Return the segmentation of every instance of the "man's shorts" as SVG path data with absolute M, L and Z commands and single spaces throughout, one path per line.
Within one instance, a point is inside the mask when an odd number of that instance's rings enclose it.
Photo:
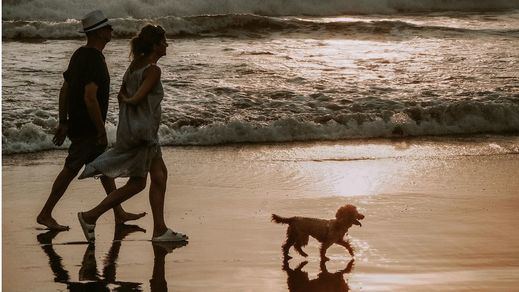
M 84 165 L 92 161 L 104 152 L 106 148 L 106 145 L 101 145 L 103 146 L 97 144 L 97 138 L 94 136 L 86 136 L 80 137 L 70 138 L 71 144 L 68 150 L 68 155 L 65 161 L 65 167 L 71 170 L 75 170 L 79 171 Z

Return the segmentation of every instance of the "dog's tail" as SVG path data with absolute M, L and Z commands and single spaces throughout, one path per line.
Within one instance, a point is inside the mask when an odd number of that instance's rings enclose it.
M 292 218 L 286 218 L 279 216 L 275 214 L 272 214 L 272 218 L 271 220 L 276 223 L 281 224 L 288 224 L 292 222 Z

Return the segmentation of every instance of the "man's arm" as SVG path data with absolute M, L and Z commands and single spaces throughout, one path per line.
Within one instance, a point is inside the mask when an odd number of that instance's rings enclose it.
M 84 99 L 86 107 L 90 117 L 96 128 L 97 132 L 97 140 L 98 144 L 103 145 L 107 145 L 107 140 L 105 128 L 101 113 L 101 109 L 97 100 L 97 94 L 98 86 L 93 82 L 89 82 L 85 87 Z
M 53 139 L 53 143 L 58 146 L 62 145 L 66 137 L 68 129 L 68 121 L 67 117 L 68 111 L 68 84 L 65 80 L 60 90 L 59 99 L 59 123 L 54 135 Z

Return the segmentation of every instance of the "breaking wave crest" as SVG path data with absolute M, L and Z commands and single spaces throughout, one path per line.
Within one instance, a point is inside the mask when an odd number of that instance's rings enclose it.
M 438 105 L 426 107 L 418 106 L 408 107 L 400 111 L 389 111 L 350 113 L 340 112 L 325 116 L 316 116 L 305 118 L 290 117 L 269 121 L 256 121 L 236 118 L 226 121 L 212 122 L 213 118 L 208 116 L 206 121 L 195 120 L 185 117 L 177 117 L 164 121 L 159 131 L 161 144 L 185 146 L 190 145 L 214 145 L 234 143 L 257 143 L 326 140 L 430 136 L 478 134 L 519 134 L 519 103 L 514 101 L 506 102 L 492 102 L 460 101 L 446 105 Z M 52 131 L 57 121 L 50 118 L 51 122 L 43 123 L 36 121 L 22 125 L 4 125 L 2 136 L 3 154 L 34 152 L 56 148 L 52 144 Z M 115 124 L 109 122 L 107 127 L 110 144 L 115 140 Z
M 461 36 L 505 35 L 509 37 L 519 37 L 519 29 L 474 29 L 424 25 L 420 25 L 398 20 L 349 21 L 336 21 L 330 22 L 297 18 L 284 18 L 263 16 L 248 14 L 236 14 L 234 15 L 212 15 L 185 17 L 166 17 L 154 19 L 113 19 L 114 37 L 127 38 L 136 34 L 143 25 L 151 22 L 163 26 L 170 37 L 258 37 L 277 32 L 310 34 L 323 32 L 351 38 L 383 35 L 399 37 L 410 35 L 415 35 L 425 37 L 442 37 L 454 34 Z M 83 34 L 79 33 L 80 23 L 76 20 L 69 20 L 62 22 L 36 21 L 3 21 L 3 37 L 7 39 L 59 39 L 84 38 Z
M 329 0 L 322 1 L 308 0 L 160 0 L 113 0 L 109 1 L 93 0 L 86 3 L 82 0 L 4 0 L 2 20 L 17 20 L 64 21 L 68 19 L 79 19 L 88 12 L 94 9 L 101 9 L 111 18 L 133 18 L 137 19 L 166 17 L 171 16 L 186 16 L 210 14 L 254 14 L 268 16 L 299 16 L 303 15 L 320 16 L 329 16 L 345 14 L 390 14 L 401 12 L 478 11 L 497 11 L 509 9 L 519 9 L 519 0 L 458 0 L 454 1 L 442 0 Z

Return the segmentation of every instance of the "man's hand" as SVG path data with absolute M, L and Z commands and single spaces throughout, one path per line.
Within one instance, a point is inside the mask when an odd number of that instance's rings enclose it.
M 107 140 L 107 135 L 105 131 L 102 131 L 104 132 L 98 134 L 97 137 L 97 145 L 101 146 L 105 146 L 106 147 L 108 143 Z
M 69 125 L 60 123 L 57 128 L 56 130 L 52 142 L 57 146 L 61 146 L 66 138 L 68 130 L 68 126 Z

